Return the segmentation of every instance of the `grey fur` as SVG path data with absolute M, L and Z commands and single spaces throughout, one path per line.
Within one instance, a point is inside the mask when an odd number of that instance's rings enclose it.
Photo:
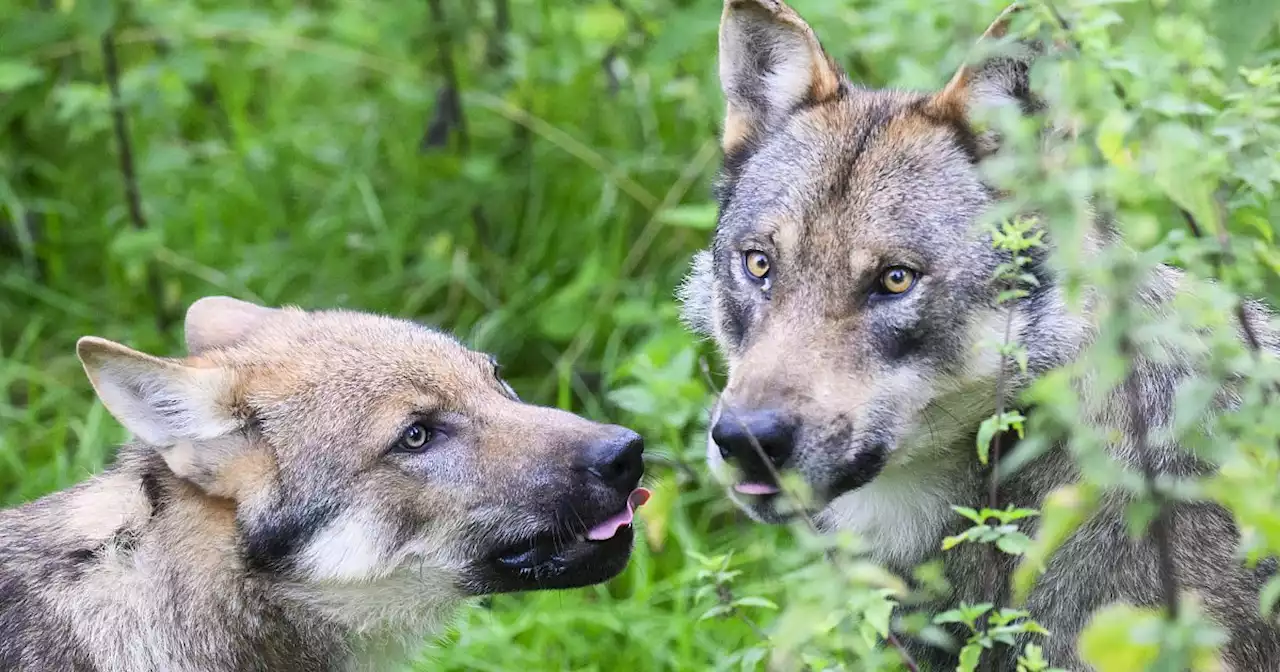
M 950 504 L 981 507 L 986 499 L 986 474 L 972 453 L 979 422 L 993 413 L 998 362 L 974 354 L 983 340 L 1000 341 L 1009 309 L 996 305 L 992 276 L 1004 257 L 973 224 L 998 196 L 982 182 L 976 163 L 996 148 L 995 138 L 972 133 L 967 117 L 975 106 L 1015 104 L 1025 111 L 1040 107 L 1027 85 L 1028 59 L 1037 49 L 1004 54 L 961 72 L 941 94 L 862 90 L 833 68 L 810 31 L 788 6 L 775 0 L 726 0 L 721 36 L 721 76 L 727 99 L 724 170 L 718 189 L 720 217 L 710 250 L 699 253 L 680 292 L 686 324 L 716 340 L 731 372 L 716 414 L 770 409 L 798 421 L 794 455 L 784 465 L 804 477 L 819 504 L 818 525 L 860 532 L 880 560 L 899 572 L 940 554 L 955 592 L 934 608 L 988 601 L 989 572 L 1007 587 L 1013 561 L 993 565 L 985 548 L 969 544 L 941 555 L 941 540 L 970 524 L 947 510 Z M 1131 539 L 1124 526 L 1125 495 L 1112 491 L 1097 514 L 1053 556 L 1027 607 L 1053 633 L 1045 648 L 1053 664 L 1073 670 L 1087 669 L 1075 651 L 1075 639 L 1091 612 L 1116 600 L 1155 606 L 1161 599 L 1156 557 L 1150 541 Z M 1226 511 L 1211 503 L 1178 504 L 1172 517 L 1175 573 L 1181 588 L 1201 598 L 1210 617 L 1231 633 L 1223 659 L 1231 670 L 1273 670 L 1280 661 L 1280 632 L 1258 614 L 1258 589 L 1277 569 L 1274 560 L 1247 569 L 1236 556 L 1239 535 Z M 1012 310 L 1013 337 L 1029 350 L 1029 375 L 1012 377 L 1015 393 L 1042 373 L 1074 363 L 1098 333 L 1099 307 L 1091 300 L 1082 315 L 1069 308 L 1047 258 L 1031 267 L 1041 285 Z M 1164 438 L 1177 387 L 1202 365 L 1198 355 L 1172 343 L 1154 342 L 1163 356 L 1142 355 L 1134 362 L 1158 470 L 1178 476 L 1205 473 L 1213 468 Z M 1058 446 L 1023 467 L 1001 487 L 1000 500 L 1038 508 L 1053 489 L 1079 480 L 1074 460 Z M 1128 438 L 1108 449 L 1112 458 L 1135 470 L 1138 465 L 1125 400 L 1118 394 L 1092 401 L 1085 422 L 1118 429 Z M 1147 278 L 1137 299 L 1149 314 L 1168 317 L 1177 294 L 1197 291 L 1195 284 L 1174 268 L 1160 267 Z M 892 300 L 869 296 L 881 271 L 899 263 L 921 272 L 913 290 Z M 782 501 L 729 492 L 751 516 L 768 523 L 788 519 Z M 1262 305 L 1247 308 L 1268 356 L 1276 355 L 1280 339 Z M 744 271 L 743 254 L 753 249 L 772 260 L 767 281 L 756 281 Z M 913 653 L 936 670 L 955 666 L 954 656 L 913 641 Z M 1121 245 L 1106 221 L 1085 242 L 1093 252 Z M 716 474 L 730 483 L 738 477 L 709 438 L 708 457 Z M 995 669 L 1013 669 L 1014 651 L 1005 649 Z M 1003 36 L 1005 15 L 988 33 Z M 1227 389 L 1219 398 L 1229 406 L 1233 393 Z

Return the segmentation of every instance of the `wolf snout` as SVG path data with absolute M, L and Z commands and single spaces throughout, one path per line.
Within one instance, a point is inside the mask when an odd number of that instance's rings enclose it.
M 644 448 L 643 438 L 635 432 L 624 428 L 619 428 L 608 436 L 590 441 L 579 454 L 573 465 L 575 470 L 592 475 L 606 485 L 624 493 L 629 492 L 637 486 L 643 473 L 642 455 Z
M 734 463 L 752 480 L 773 481 L 769 472 L 782 468 L 791 457 L 794 451 L 797 423 L 787 415 L 775 409 L 767 409 L 747 411 L 725 409 L 711 429 L 711 437 L 725 460 Z

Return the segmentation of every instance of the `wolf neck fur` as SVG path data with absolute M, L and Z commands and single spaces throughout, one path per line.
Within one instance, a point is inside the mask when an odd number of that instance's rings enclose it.
M 121 448 L 117 465 L 94 479 L 17 510 L 18 522 L 32 528 L 58 531 L 48 562 L 69 563 L 71 567 L 47 569 L 74 574 L 76 580 L 48 586 L 46 600 L 66 605 L 72 631 L 103 669 L 235 669 L 244 660 L 261 661 L 271 668 L 306 663 L 307 669 L 353 669 L 389 650 L 399 651 L 421 642 L 444 621 L 458 600 L 449 591 L 431 590 L 429 577 L 410 573 L 359 586 L 316 586 L 288 582 L 245 570 L 233 503 L 209 496 L 169 474 L 151 448 L 135 444 Z M 75 618 L 76 613 L 94 613 L 100 619 L 120 621 L 115 628 Z M 108 641 L 112 634 L 129 633 L 129 641 Z M 0 519 L 0 531 L 11 521 Z

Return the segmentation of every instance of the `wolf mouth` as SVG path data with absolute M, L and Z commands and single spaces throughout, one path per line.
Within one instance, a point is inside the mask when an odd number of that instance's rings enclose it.
M 647 489 L 637 488 L 631 492 L 622 510 L 606 517 L 584 521 L 579 527 L 540 531 L 521 541 L 501 548 L 489 555 L 482 569 L 478 593 L 486 594 L 538 589 L 575 588 L 602 582 L 620 573 L 629 560 L 634 534 L 633 528 L 634 512 L 648 500 L 650 493 Z
M 808 515 L 813 515 L 841 496 L 864 487 L 881 474 L 887 464 L 889 449 L 885 443 L 874 443 L 859 452 L 848 462 L 828 475 L 825 483 L 813 483 L 814 499 L 808 502 Z M 797 515 L 803 515 L 806 509 L 805 505 L 783 490 L 778 480 L 771 475 L 767 477 L 747 476 L 731 485 L 733 492 L 737 495 L 739 502 L 753 518 L 760 522 L 772 524 L 784 524 L 792 522 Z

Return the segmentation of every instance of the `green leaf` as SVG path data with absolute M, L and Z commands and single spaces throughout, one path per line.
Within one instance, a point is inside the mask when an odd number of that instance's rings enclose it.
M 655 551 L 661 551 L 664 547 L 671 520 L 680 495 L 680 488 L 677 479 L 671 476 L 662 476 L 649 486 L 652 494 L 647 504 L 636 511 L 636 515 L 644 522 L 643 531 L 649 547 Z
M 959 664 L 957 668 L 958 672 L 974 672 L 980 660 L 983 649 L 981 645 L 972 642 L 965 645 L 961 650 L 959 656 Z
M 76 23 L 80 26 L 86 35 L 95 39 L 99 38 L 110 30 L 116 21 L 116 3 L 112 0 L 76 0 L 73 5 L 72 14 Z
M 606 395 L 612 403 L 629 412 L 642 416 L 655 416 L 661 407 L 659 401 L 650 387 L 638 385 L 619 388 L 611 391 Z
M 26 62 L 9 60 L 0 60 L 0 93 L 9 93 L 43 80 L 44 75 L 42 71 Z
M 708 620 L 725 616 L 732 612 L 732 607 L 728 605 L 720 604 L 712 607 L 705 612 L 698 620 Z
M 1094 614 L 1080 636 L 1079 649 L 1081 657 L 1099 672 L 1129 672 L 1148 669 L 1156 660 L 1160 654 L 1159 640 L 1150 634 L 1159 631 L 1161 616 L 1153 609 L 1145 609 L 1126 604 L 1113 604 L 1101 609 Z
M 972 508 L 961 506 L 951 506 L 952 510 L 977 524 L 982 524 L 985 520 L 985 518 L 979 514 L 979 512 Z
M 1013 583 L 1015 604 L 1020 604 L 1027 598 L 1036 579 L 1044 569 L 1048 559 L 1085 520 L 1097 509 L 1100 500 L 1097 487 L 1087 484 L 1075 484 L 1061 487 L 1053 491 L 1045 498 L 1041 513 L 1041 521 L 1036 538 L 1023 555 L 1023 560 L 1014 572 Z
M 990 446 L 991 442 L 998 430 L 998 418 L 993 416 L 984 420 L 980 426 L 977 436 L 976 442 L 978 457 L 982 465 L 987 465 L 989 457 Z
M 1226 61 L 1227 72 L 1233 74 L 1246 57 L 1255 53 L 1259 42 L 1275 24 L 1275 18 L 1280 11 L 1280 4 L 1272 0 L 1224 0 L 1215 5 L 1214 31 Z
M 996 543 L 997 547 L 1004 553 L 1012 555 L 1021 555 L 1025 553 L 1031 542 L 1029 538 L 1024 534 L 1020 532 L 1014 532 L 1002 536 Z
M 953 609 L 945 611 L 934 616 L 933 621 L 935 624 L 958 623 L 965 623 L 966 621 L 963 613 L 957 609 Z
M 127 228 L 116 234 L 109 248 L 110 255 L 124 263 L 144 263 L 152 258 L 156 250 L 163 246 L 163 236 L 161 231 L 157 229 L 138 230 L 131 228 Z
M 1266 618 L 1270 618 L 1274 611 L 1278 602 L 1280 602 L 1280 576 L 1269 580 L 1260 592 L 1260 613 Z
M 1132 500 L 1127 504 L 1125 519 L 1128 533 L 1132 538 L 1137 539 L 1144 536 L 1158 512 L 1158 508 L 1155 502 L 1149 498 L 1144 497 Z
M 773 602 L 767 599 L 759 597 L 744 597 L 734 601 L 732 606 L 751 607 L 769 609 L 774 610 L 778 609 L 777 605 Z
M 585 8 L 576 11 L 576 22 L 579 35 L 586 41 L 607 44 L 615 42 L 626 32 L 627 16 L 620 10 L 608 2 L 597 2 Z

